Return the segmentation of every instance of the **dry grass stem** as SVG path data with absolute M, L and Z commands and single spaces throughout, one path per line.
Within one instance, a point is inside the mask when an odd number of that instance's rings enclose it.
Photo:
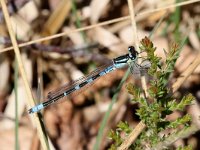
M 17 42 L 15 38 L 15 35 L 11 25 L 10 16 L 9 18 L 8 10 L 6 4 L 4 0 L 0 0 L 2 8 L 3 13 L 5 18 L 6 23 L 9 33 L 13 46 L 14 50 L 17 60 L 20 72 L 24 83 L 28 99 L 29 106 L 34 106 L 34 102 L 33 97 L 31 90 L 29 86 L 27 76 L 24 67 L 20 53 L 19 46 L 18 48 Z M 42 146 L 43 149 L 46 150 L 48 149 L 44 140 L 44 136 L 43 134 L 41 125 L 39 119 L 37 115 L 33 115 L 37 129 Z
M 133 32 L 134 44 L 137 51 L 139 51 L 139 40 L 137 32 L 137 29 L 135 16 L 133 2 L 133 0 L 128 0 L 129 14 L 130 12 L 131 23 Z
M 48 40 L 49 40 L 60 37 L 76 32 L 84 31 L 87 30 L 102 26 L 110 24 L 117 22 L 118 22 L 129 19 L 130 17 L 131 16 L 127 16 L 123 17 L 107 21 L 97 24 L 91 25 L 89 26 L 76 29 L 66 32 L 59 33 L 51 36 L 49 36 L 42 38 L 34 40 L 20 44 L 19 43 L 19 47 L 22 47 L 37 43 L 42 42 Z M 13 48 L 12 46 L 1 50 L 0 53 L 3 52 L 10 50 L 14 49 Z
M 128 148 L 136 139 L 140 134 L 146 127 L 146 126 L 141 120 L 140 122 L 129 135 L 125 139 L 118 149 L 120 150 L 124 150 L 128 149 Z M 133 33 L 135 42 L 136 50 L 139 50 L 139 40 L 137 34 L 137 30 L 135 17 L 134 10 L 133 2 L 132 0 L 128 0 L 129 12 L 130 12 L 132 28 L 133 29 Z M 147 86 L 145 78 L 145 76 L 142 76 L 141 79 L 142 87 L 145 93 L 146 96 L 147 94 Z
M 120 146 L 117 150 L 124 150 L 128 149 L 128 147 L 133 143 L 131 142 L 135 141 L 138 136 L 139 134 L 140 136 L 141 131 L 143 131 L 146 126 L 145 125 L 143 122 L 140 122 L 128 136 L 125 140 Z

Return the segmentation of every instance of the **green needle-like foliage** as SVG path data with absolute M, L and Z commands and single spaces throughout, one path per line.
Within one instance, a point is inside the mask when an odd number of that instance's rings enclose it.
M 184 128 L 188 127 L 191 120 L 191 117 L 187 114 L 173 121 L 166 120 L 166 116 L 171 114 L 175 111 L 183 111 L 186 106 L 191 104 L 194 98 L 191 94 L 184 96 L 181 100 L 177 100 L 173 97 L 172 90 L 170 86 L 170 76 L 174 69 L 175 63 L 178 57 L 179 57 L 180 49 L 177 44 L 173 44 L 168 52 L 165 51 L 166 57 L 165 63 L 161 64 L 161 58 L 155 55 L 155 51 L 156 49 L 151 41 L 146 37 L 141 41 L 141 45 L 140 47 L 141 51 L 145 51 L 147 54 L 147 59 L 150 61 L 151 65 L 148 71 L 150 78 L 148 90 L 149 98 L 143 98 L 141 89 L 131 84 L 127 84 L 127 90 L 133 97 L 132 101 L 139 103 L 139 108 L 136 113 L 145 124 L 147 128 L 141 134 L 134 144 L 129 147 L 129 149 L 138 149 L 153 148 L 157 143 L 165 140 L 170 134 L 165 135 L 161 132 L 167 129 L 172 129 L 171 135 L 179 131 L 184 130 Z M 111 146 L 111 149 L 115 149 L 123 142 L 123 138 L 119 136 L 123 133 L 128 134 L 131 130 L 127 123 L 120 122 L 116 131 L 111 131 L 110 137 L 116 142 Z

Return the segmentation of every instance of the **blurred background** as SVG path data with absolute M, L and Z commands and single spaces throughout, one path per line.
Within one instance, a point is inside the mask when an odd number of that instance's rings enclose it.
M 133 45 L 135 41 L 129 15 L 129 9 L 127 1 L 121 0 L 45 0 L 8 0 L 6 2 L 11 18 L 13 29 L 19 44 L 26 43 L 24 46 L 20 48 L 30 87 L 31 87 L 36 103 L 44 101 L 48 93 L 63 85 L 78 79 L 82 76 L 88 74 L 97 68 L 106 64 L 112 59 L 116 57 L 127 53 L 128 46 Z M 51 149 L 69 150 L 93 149 L 101 122 L 104 115 L 107 110 L 115 91 L 126 71 L 127 70 L 117 70 L 101 78 L 90 87 L 90 86 L 79 94 L 69 99 L 65 98 L 61 102 L 48 107 L 42 111 L 45 129 L 51 142 Z M 190 1 L 176 0 L 133 0 L 137 26 L 137 31 L 139 40 L 151 34 L 151 40 L 157 48 L 156 54 L 165 59 L 164 49 L 167 51 L 172 43 L 180 43 L 186 35 L 188 38 L 184 46 L 178 59 L 174 73 L 170 83 L 173 84 L 183 71 L 193 62 L 195 58 L 200 52 L 200 2 L 191 0 Z M 17 70 L 14 51 L 10 46 L 12 46 L 2 10 L 0 8 L 0 140 L 1 150 L 9 150 L 16 149 L 16 139 L 18 139 L 17 144 L 21 150 L 36 150 L 41 148 L 34 121 L 27 111 L 30 108 L 27 103 L 27 96 L 21 76 L 16 77 L 15 74 Z M 139 118 L 135 113 L 138 105 L 130 102 L 131 98 L 125 87 L 128 82 L 141 86 L 140 79 L 138 76 L 130 75 L 120 91 L 116 102 L 103 134 L 103 141 L 101 144 L 101 149 L 107 149 L 112 141 L 108 139 L 108 132 L 111 128 L 114 129 L 120 120 L 126 121 L 134 128 L 139 122 Z M 199 107 L 200 93 L 200 66 L 198 66 L 175 94 L 178 98 L 190 92 L 196 97 L 196 103 L 184 111 L 193 115 L 194 120 L 198 125 L 200 111 Z M 200 134 L 197 132 L 183 140 L 178 140 L 173 146 L 192 144 L 196 150 L 200 148 L 199 139 Z M 61 33 L 58 37 L 38 42 L 34 40 L 55 35 Z M 181 116 L 181 113 L 175 112 L 171 117 Z M 175 6 L 178 3 L 183 5 L 179 7 Z M 33 45 L 26 42 L 34 41 Z M 17 104 L 16 101 L 16 89 L 17 91 Z M 76 29 L 81 28 L 81 31 Z

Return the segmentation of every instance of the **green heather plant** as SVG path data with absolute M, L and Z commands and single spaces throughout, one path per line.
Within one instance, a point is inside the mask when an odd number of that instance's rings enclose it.
M 175 63 L 179 55 L 181 49 L 177 44 L 173 44 L 168 52 L 165 51 L 166 56 L 166 60 L 162 65 L 161 59 L 154 53 L 156 49 L 151 41 L 146 37 L 141 41 L 141 45 L 140 47 L 141 51 L 145 51 L 147 54 L 147 58 L 150 62 L 151 66 L 148 70 L 148 75 L 150 76 L 150 80 L 148 90 L 148 97 L 142 97 L 142 89 L 136 87 L 132 84 L 127 84 L 127 90 L 133 97 L 132 101 L 139 103 L 139 108 L 136 113 L 144 124 L 146 125 L 146 129 L 142 132 L 135 142 L 128 148 L 130 149 L 139 150 L 147 148 L 152 148 L 158 143 L 163 141 L 171 135 L 177 136 L 175 134 L 183 130 L 188 127 L 191 120 L 191 117 L 187 114 L 173 121 L 166 120 L 166 116 L 171 114 L 175 111 L 183 111 L 186 106 L 191 104 L 193 100 L 193 95 L 189 94 L 185 96 L 180 100 L 175 99 L 173 96 L 172 89 L 170 86 L 170 76 L 174 69 Z M 127 122 L 120 122 L 117 127 L 115 131 L 114 130 L 110 131 L 109 136 L 114 142 L 109 149 L 113 150 L 116 149 L 123 141 L 122 134 L 128 135 L 132 130 L 129 126 Z M 168 128 L 172 132 L 165 135 L 160 133 Z M 186 147 L 187 150 L 190 147 Z

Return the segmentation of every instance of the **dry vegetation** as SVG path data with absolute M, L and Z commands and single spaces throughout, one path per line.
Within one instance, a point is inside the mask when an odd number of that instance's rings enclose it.
M 200 25 L 200 2 L 196 1 L 155 0 L 151 1 L 147 0 L 133 0 L 133 8 L 130 7 L 131 4 L 123 0 L 114 0 L 110 1 L 106 0 L 55 0 L 43 1 L 23 0 L 7 1 L 1 0 L 1 4 L 6 2 L 7 8 L 9 12 L 11 24 L 5 22 L 5 13 L 0 8 L 0 140 L 0 145 L 2 150 L 16 149 L 16 137 L 18 137 L 18 143 L 21 150 L 37 150 L 42 146 L 44 150 L 46 146 L 43 136 L 44 132 L 41 127 L 43 124 L 50 142 L 50 149 L 72 150 L 89 149 L 93 149 L 101 122 L 111 102 L 114 92 L 124 75 L 126 70 L 117 70 L 104 77 L 100 78 L 97 82 L 69 100 L 63 98 L 62 103 L 55 104 L 43 110 L 42 115 L 44 123 L 39 122 L 38 115 L 28 115 L 27 110 L 36 103 L 43 101 L 49 92 L 59 87 L 93 71 L 97 67 L 105 65 L 111 59 L 126 53 L 129 45 L 139 45 L 138 41 L 152 33 L 151 40 L 157 48 L 156 54 L 164 60 L 165 56 L 163 49 L 167 51 L 172 43 L 181 42 L 185 35 L 189 37 L 185 44 L 176 63 L 176 66 L 170 83 L 175 90 L 174 96 L 179 98 L 190 92 L 196 99 L 194 104 L 186 108 L 183 114 L 177 111 L 169 116 L 169 121 L 181 116 L 185 113 L 191 114 L 192 118 L 191 124 L 196 126 L 195 130 L 188 131 L 186 135 L 181 136 L 171 143 L 172 147 L 176 148 L 181 145 L 193 144 L 193 149 L 200 149 L 199 132 L 200 125 L 199 118 L 200 110 L 199 106 L 200 94 Z M 112 142 L 108 137 L 108 131 L 115 128 L 118 122 L 122 120 L 127 121 L 132 128 L 141 123 L 135 111 L 139 106 L 130 102 L 131 96 L 128 94 L 125 83 L 120 91 L 104 130 L 102 140 L 100 144 L 101 149 L 107 149 Z M 126 82 L 131 82 L 141 87 L 145 88 L 143 81 L 141 85 L 140 78 L 130 75 Z M 11 26 L 14 31 L 13 40 L 16 38 L 20 51 L 10 38 L 9 29 Z M 15 75 L 17 69 L 20 73 L 17 79 Z M 15 58 L 17 59 L 19 65 L 17 68 Z M 15 90 L 17 90 L 17 104 L 16 97 Z M 131 12 L 135 17 L 130 17 Z M 36 101 L 33 102 L 32 94 Z M 186 76 L 187 78 L 176 78 Z M 15 128 L 19 124 L 19 128 Z

